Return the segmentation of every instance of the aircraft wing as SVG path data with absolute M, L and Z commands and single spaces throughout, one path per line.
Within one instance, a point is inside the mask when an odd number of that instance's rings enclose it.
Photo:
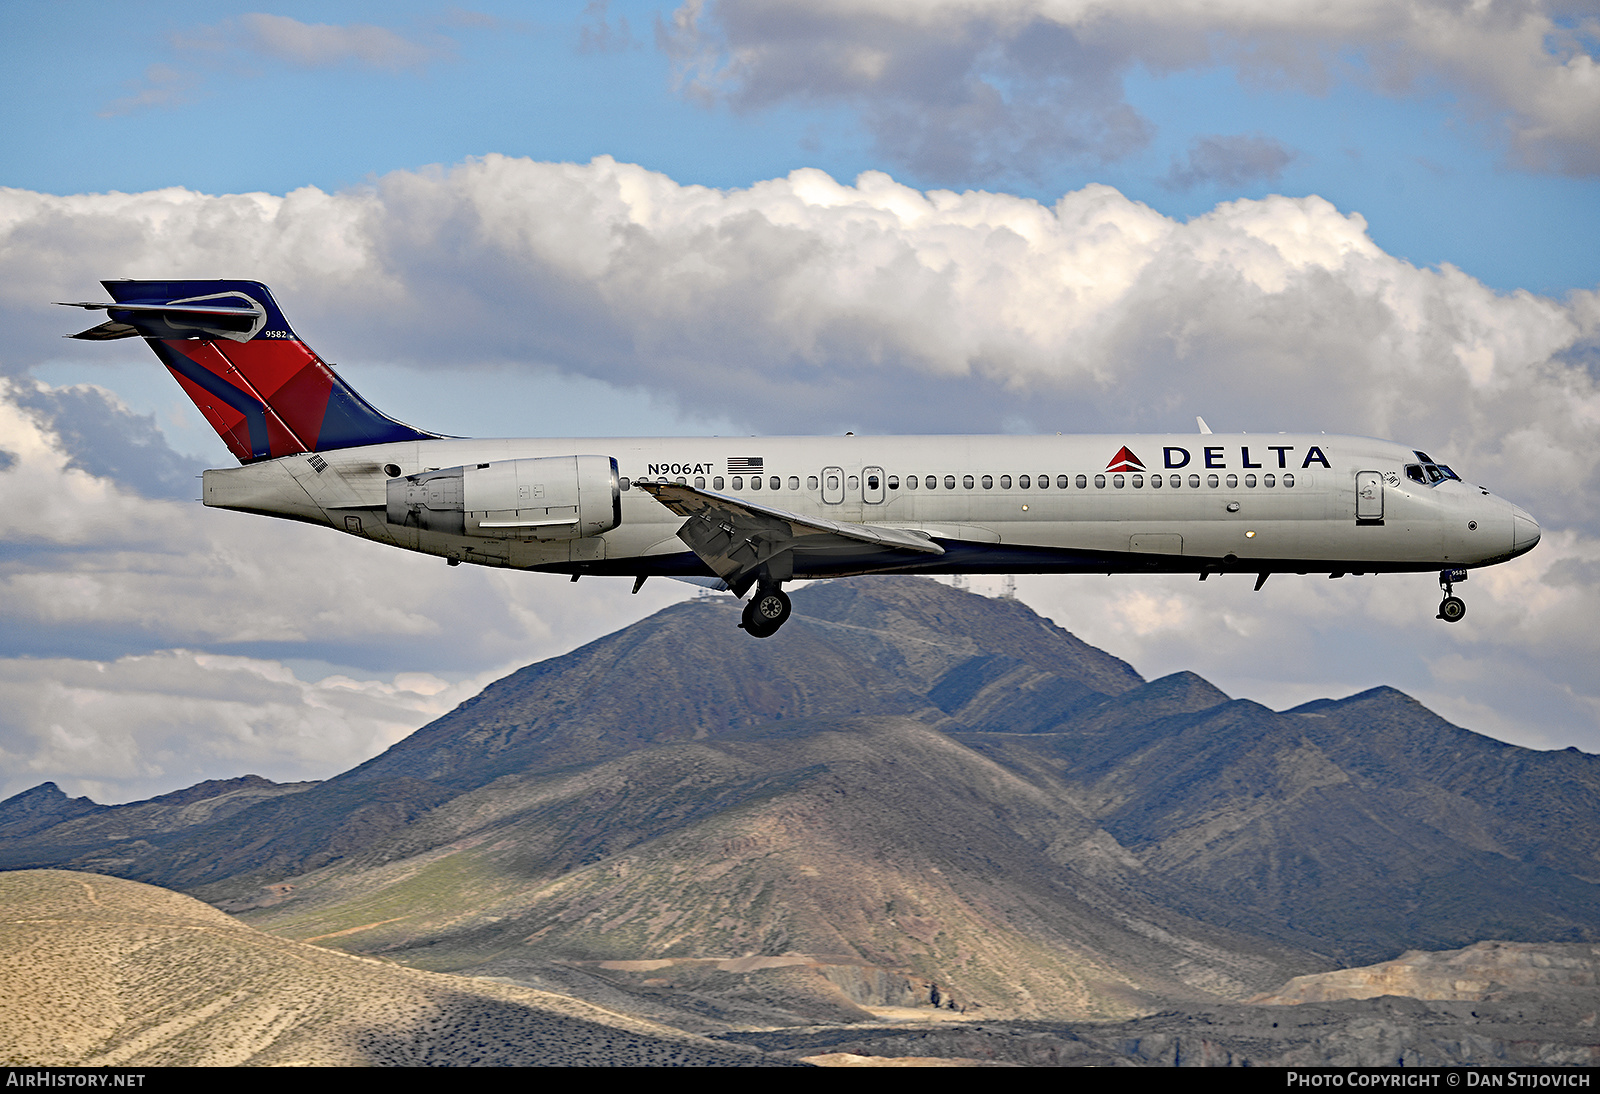
M 772 564 L 773 576 L 785 581 L 793 559 L 782 559 L 784 553 L 832 552 L 862 545 L 889 553 L 907 552 L 942 555 L 945 549 L 918 531 L 833 521 L 822 517 L 797 514 L 743 499 L 674 483 L 635 481 L 635 486 L 648 492 L 671 511 L 688 518 L 678 532 L 679 538 L 739 596 L 756 580 L 762 565 Z

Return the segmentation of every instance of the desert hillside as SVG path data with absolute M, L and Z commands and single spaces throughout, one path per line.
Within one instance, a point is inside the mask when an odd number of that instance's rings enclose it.
M 546 992 L 413 970 L 263 934 L 192 898 L 143 884 L 96 875 L 55 871 L 0 873 L 0 1061 L 11 1066 L 456 1065 L 738 1065 L 771 1062 L 757 1051 L 725 1046 Z

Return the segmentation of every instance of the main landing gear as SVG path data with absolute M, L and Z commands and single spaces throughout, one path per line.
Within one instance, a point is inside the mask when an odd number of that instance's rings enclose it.
M 741 626 L 751 637 L 762 638 L 770 637 L 786 622 L 792 612 L 790 599 L 777 584 L 759 585 L 743 610 Z
M 1453 583 L 1457 581 L 1465 581 L 1468 575 L 1466 569 L 1446 569 L 1441 571 L 1439 576 L 1440 586 L 1445 595 L 1440 604 L 1437 618 L 1450 623 L 1459 622 L 1466 613 L 1466 606 L 1463 600 L 1453 595 Z

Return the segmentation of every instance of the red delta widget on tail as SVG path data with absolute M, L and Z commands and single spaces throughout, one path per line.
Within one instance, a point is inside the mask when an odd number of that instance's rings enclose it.
M 1438 617 L 1456 623 L 1466 611 L 1451 589 L 1470 569 L 1515 559 L 1538 543 L 1541 529 L 1531 516 L 1416 449 L 1368 438 L 1287 434 L 1199 435 L 496 439 L 449 438 L 401 423 L 372 407 L 294 334 L 267 288 L 255 281 L 103 281 L 112 300 L 68 305 L 107 312 L 107 321 L 73 337 L 95 340 L 142 336 L 242 464 L 203 474 L 205 505 L 320 524 L 353 535 L 462 563 L 569 574 L 633 577 L 635 591 L 652 575 L 726 587 L 747 601 L 742 626 L 754 637 L 772 636 L 790 615 L 786 581 L 867 574 L 1174 573 L 1254 575 L 1258 591 L 1272 573 L 1438 572 L 1444 595 Z

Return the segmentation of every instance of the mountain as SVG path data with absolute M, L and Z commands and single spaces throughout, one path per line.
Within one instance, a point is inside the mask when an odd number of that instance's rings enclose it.
M 803 623 L 777 643 L 752 641 L 735 626 L 738 608 L 729 597 L 686 602 L 568 654 L 518 671 L 335 782 L 411 777 L 462 787 L 478 786 L 503 773 L 591 762 L 649 746 L 683 740 L 714 738 L 770 721 L 808 716 L 935 715 L 945 689 L 966 687 L 968 679 L 1005 668 L 1051 681 L 1053 707 L 1066 710 L 1142 684 L 1133 668 L 1051 624 L 1018 603 L 962 594 L 925 578 L 827 582 L 798 591 L 795 601 Z
M 1095 822 L 1170 889 L 1170 905 L 1210 922 L 1322 952 L 1342 964 L 1382 960 L 1410 947 L 1453 948 L 1486 938 L 1561 941 L 1593 940 L 1597 931 L 1594 842 L 1600 834 L 1600 758 L 1574 751 L 1538 752 L 1499 742 L 1449 724 L 1400 692 L 1383 688 L 1278 714 L 1248 701 L 1226 701 L 1196 677 L 1179 675 L 1138 688 L 1062 722 L 1049 733 L 952 733 L 955 738 L 1013 769 L 1060 780 Z M 991 706 L 984 717 L 1004 724 L 1004 714 Z
M 275 932 L 389 956 L 418 967 L 507 977 L 526 964 L 559 962 L 590 968 L 644 960 L 664 997 L 708 960 L 779 958 L 744 971 L 791 980 L 786 1008 L 813 1021 L 867 1018 L 859 1004 L 923 1003 L 937 983 L 946 1002 L 995 1014 L 1121 1015 L 1146 1010 L 1159 999 L 1237 997 L 1309 964 L 1302 956 L 1176 915 L 1139 895 L 1138 868 L 1071 805 L 919 723 L 901 716 L 845 719 L 786 719 L 712 740 L 661 745 L 572 770 L 506 776 L 457 798 L 371 850 L 295 879 L 293 899 L 242 914 Z
M 1600 758 L 1576 752 L 1535 753 L 1457 728 L 1389 688 L 1275 713 L 1182 672 L 1153 682 L 1013 601 L 984 599 L 923 578 L 867 578 L 808 585 L 794 593 L 795 616 L 776 638 L 755 643 L 738 631 L 730 597 L 685 602 L 566 655 L 517 671 L 362 766 L 315 786 L 209 784 L 147 803 L 105 808 L 40 787 L 0 804 L 0 865 L 89 868 L 187 890 L 282 934 L 440 971 L 471 971 L 613 999 L 682 1027 L 863 1020 L 866 1007 L 944 1003 L 992 1015 L 1113 1016 L 1146 1012 L 1161 1002 L 1245 999 L 1299 975 L 1490 939 L 1576 943 L 1600 939 Z

